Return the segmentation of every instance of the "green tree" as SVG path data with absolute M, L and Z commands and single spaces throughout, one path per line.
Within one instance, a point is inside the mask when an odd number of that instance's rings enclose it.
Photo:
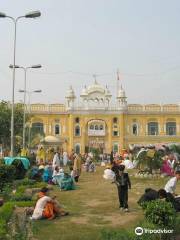
M 4 101 L 1 101 L 0 104 L 0 143 L 2 143 L 4 147 L 8 148 L 9 146 L 10 148 L 10 138 L 11 134 L 10 130 L 11 122 L 11 106 L 8 102 Z M 22 135 L 23 127 L 23 104 L 17 103 L 19 104 L 15 104 L 14 113 L 14 127 L 15 145 L 15 149 L 17 149 L 21 143 L 23 141 L 20 141 Z

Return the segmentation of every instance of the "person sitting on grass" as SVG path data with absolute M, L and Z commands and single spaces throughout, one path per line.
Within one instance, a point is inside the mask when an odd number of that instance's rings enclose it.
M 31 218 L 32 220 L 36 220 L 45 218 L 46 219 L 51 220 L 58 216 L 65 216 L 69 214 L 69 213 L 64 211 L 59 204 L 55 198 L 57 197 L 49 197 L 48 194 L 49 189 L 45 187 L 43 188 L 42 188 L 40 193 L 38 195 L 38 199 L 36 203 L 35 210 L 34 208 L 33 214 Z
M 161 199 L 165 199 L 165 201 L 170 202 L 174 208 L 176 212 L 180 212 L 180 200 L 179 198 L 175 198 L 170 192 L 166 192 L 164 189 L 160 189 L 158 192 L 159 198 Z
M 146 188 L 144 193 L 140 198 L 137 203 L 141 206 L 143 206 L 144 203 L 147 202 L 158 199 L 159 196 L 157 191 L 151 188 Z
M 180 178 L 180 170 L 179 170 L 175 172 L 175 176 L 170 179 L 166 184 L 164 188 L 166 191 L 167 192 L 168 192 L 174 195 L 175 196 L 176 195 L 175 192 L 177 182 Z
M 47 163 L 49 164 L 45 165 L 44 171 L 42 177 L 43 181 L 46 182 L 50 182 L 48 181 L 52 180 L 52 164 L 51 163 Z
M 95 172 L 96 171 L 96 167 L 94 162 L 92 161 L 90 161 L 89 170 L 89 172 Z
M 51 177 L 53 177 L 52 182 L 55 184 L 57 184 L 57 177 L 62 179 L 64 176 L 64 170 L 58 166 L 56 166 L 53 172 L 53 176 Z

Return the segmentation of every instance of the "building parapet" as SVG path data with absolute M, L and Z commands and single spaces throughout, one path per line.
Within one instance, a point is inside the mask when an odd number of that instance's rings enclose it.
M 37 113 L 38 114 L 42 113 L 45 114 L 61 113 L 65 113 L 66 111 L 64 104 L 31 104 L 30 107 L 30 112 L 33 114 Z
M 117 106 L 101 107 L 103 108 L 98 107 L 98 108 L 95 107 L 86 109 L 81 106 L 74 106 L 72 110 L 67 110 L 64 104 L 31 104 L 30 107 L 30 112 L 36 114 L 40 113 L 45 114 L 58 114 L 72 112 L 70 113 L 77 112 L 85 112 L 90 111 L 88 112 L 94 111 L 99 112 L 97 111 L 115 112 L 115 111 L 119 112 L 123 112 L 125 111 L 121 111 Z M 154 114 L 163 113 L 175 113 L 179 114 L 180 112 L 180 104 L 163 104 L 165 105 L 151 104 L 144 105 L 138 104 L 130 104 L 129 103 L 127 112 L 130 114 L 146 114 L 150 113 Z

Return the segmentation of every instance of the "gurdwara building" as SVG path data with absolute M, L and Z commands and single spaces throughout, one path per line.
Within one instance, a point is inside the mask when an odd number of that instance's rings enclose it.
M 126 150 L 129 146 L 138 145 L 161 144 L 176 143 L 180 143 L 180 104 L 164 104 L 166 105 L 152 104 L 145 105 L 137 104 L 128 104 L 125 91 L 121 86 L 118 91 L 116 99 L 113 103 L 111 94 L 107 86 L 103 87 L 95 80 L 94 84 L 83 88 L 81 93 L 78 99 L 80 103 L 77 105 L 77 98 L 72 87 L 70 87 L 66 94 L 66 104 L 32 104 L 30 105 L 32 115 L 31 122 L 31 128 L 33 128 L 37 131 L 44 131 L 46 142 L 56 143 L 62 149 L 69 152 L 73 149 L 77 152 L 85 153 L 92 148 L 98 148 L 101 152 L 110 153 L 112 150 L 118 152 L 125 148 Z

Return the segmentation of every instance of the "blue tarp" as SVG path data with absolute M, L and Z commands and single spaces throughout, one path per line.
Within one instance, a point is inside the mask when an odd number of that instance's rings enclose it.
M 12 164 L 14 160 L 20 160 L 22 163 L 25 169 L 28 170 L 29 166 L 30 168 L 30 163 L 28 159 L 24 157 L 4 157 L 5 164 L 7 165 L 11 165 Z

